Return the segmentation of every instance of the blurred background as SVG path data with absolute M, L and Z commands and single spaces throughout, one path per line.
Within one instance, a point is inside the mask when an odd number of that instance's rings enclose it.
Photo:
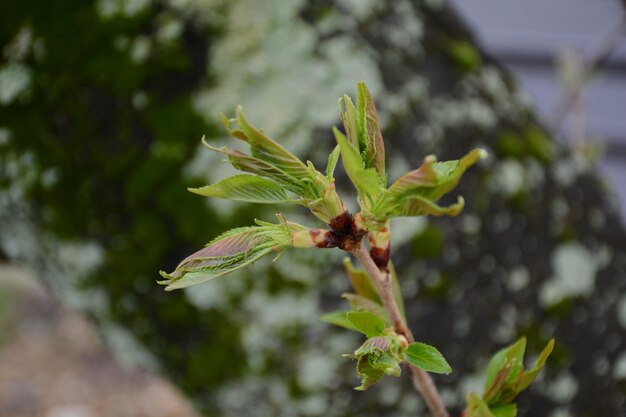
M 254 218 L 272 220 L 275 208 L 205 199 L 185 191 L 231 174 L 226 164 L 200 146 L 200 137 L 222 146 L 228 139 L 217 122 L 220 111 L 230 115 L 240 103 L 251 120 L 295 153 L 322 166 L 334 143 L 329 129 L 338 122 L 336 99 L 365 79 L 377 101 L 387 148 L 390 179 L 419 164 L 427 153 L 454 160 L 476 145 L 489 149 L 491 158 L 465 176 L 457 192 L 466 198 L 466 210 L 454 219 L 402 219 L 393 224 L 393 256 L 401 279 L 409 321 L 418 339 L 438 346 L 456 372 L 435 378 L 446 403 L 458 415 L 466 392 L 479 391 L 488 355 L 521 335 L 527 335 L 531 358 L 554 336 L 558 345 L 541 380 L 519 399 L 520 416 L 626 416 L 626 203 L 626 26 L 621 2 L 581 0 L 518 3 L 489 0 L 356 1 L 150 0 L 26 1 L 0 4 L 0 416 L 90 417 L 101 416 L 404 416 L 425 415 L 424 407 L 406 379 L 387 378 L 365 395 L 351 390 L 358 382 L 351 362 L 340 357 L 358 347 L 360 338 L 319 322 L 318 317 L 341 306 L 348 284 L 340 267 L 343 254 L 338 251 L 289 251 L 278 262 L 262 261 L 245 270 L 190 290 L 166 293 L 156 283 L 159 269 L 172 270 L 178 261 L 228 228 L 250 224 Z M 280 207 L 290 219 L 315 225 L 302 211 Z M 340 173 L 339 185 L 346 196 L 355 195 Z

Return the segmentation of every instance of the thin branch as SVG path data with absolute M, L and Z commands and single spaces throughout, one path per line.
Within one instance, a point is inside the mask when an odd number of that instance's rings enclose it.
M 396 301 L 393 294 L 391 283 L 391 277 L 389 273 L 382 272 L 375 264 L 367 250 L 363 247 L 361 242 L 358 247 L 350 251 L 359 261 L 371 278 L 387 312 L 394 328 L 397 333 L 405 336 L 409 343 L 415 342 L 411 331 L 408 327 Z M 411 378 L 414 386 L 424 399 L 433 416 L 438 417 L 449 417 L 449 414 L 442 400 L 432 379 L 428 373 L 412 366 L 408 365 L 411 374 Z
M 559 99 L 552 112 L 549 123 L 552 131 L 557 132 L 559 131 L 563 121 L 571 109 L 579 99 L 587 82 L 594 72 L 608 60 L 614 51 L 621 43 L 626 35 L 626 12 L 622 12 L 622 14 L 616 23 L 599 41 L 586 55 L 583 59 L 580 71 L 581 75 L 579 84 L 567 89 Z

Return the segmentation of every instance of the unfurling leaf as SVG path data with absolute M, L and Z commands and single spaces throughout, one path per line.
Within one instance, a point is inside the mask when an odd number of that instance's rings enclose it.
M 326 172 L 326 176 L 329 181 L 334 181 L 334 172 L 338 161 L 340 156 L 341 149 L 338 144 L 336 146 L 329 156 L 328 158 Z
M 502 406 L 498 406 L 491 408 L 491 411 L 494 417 L 515 417 L 517 413 L 517 406 L 514 404 L 509 404 Z
M 511 368 L 505 381 L 510 381 L 516 378 L 523 367 L 523 360 L 526 344 L 526 338 L 522 337 L 513 344 L 501 350 L 494 355 L 490 361 L 487 368 L 487 373 L 485 381 L 485 391 L 492 385 L 497 375 L 502 369 Z
M 465 412 L 463 413 L 463 417 L 495 417 L 486 402 L 480 398 L 474 393 L 470 393 L 467 397 L 466 401 L 467 405 Z
M 349 257 L 345 257 L 343 263 L 345 269 L 351 284 L 356 294 L 371 300 L 378 304 L 382 305 L 379 297 L 373 285 L 370 277 L 365 271 L 357 269 L 353 264 Z
M 466 411 L 467 417 L 482 417 L 483 414 L 478 414 L 477 405 L 484 404 L 488 407 L 492 417 L 515 417 L 517 410 L 516 405 L 511 403 L 519 393 L 528 387 L 542 369 L 554 346 L 554 339 L 550 340 L 542 352 L 531 370 L 525 371 L 523 362 L 526 345 L 526 338 L 520 338 L 519 340 L 496 353 L 491 360 L 488 365 L 485 383 L 485 390 L 480 400 L 473 393 L 469 396 Z
M 385 156 L 384 142 L 379 125 L 377 111 L 372 97 L 365 83 L 360 81 L 357 87 L 358 93 L 357 100 L 360 111 L 361 131 L 361 141 L 365 143 L 364 158 L 366 166 L 373 166 L 376 170 L 383 186 L 386 185 Z
M 368 298 L 355 294 L 347 293 L 343 293 L 341 296 L 347 300 L 348 300 L 353 310 L 364 310 L 368 311 L 381 318 L 384 318 L 387 323 L 388 321 L 386 311 L 382 305 Z
M 464 200 L 460 196 L 457 203 L 447 207 L 437 206 L 436 201 L 456 187 L 463 173 L 480 159 L 486 157 L 486 152 L 481 149 L 474 149 L 459 160 L 440 162 L 436 162 L 436 158 L 432 155 L 425 158 L 423 164 L 419 168 L 404 175 L 391 185 L 377 203 L 375 210 L 379 216 L 396 217 L 429 215 L 440 216 L 445 215 L 454 216 L 460 213 L 464 205 Z
M 310 175 L 308 168 L 302 161 L 279 144 L 249 123 L 244 116 L 242 107 L 238 106 L 236 112 L 236 119 L 233 120 L 238 124 L 239 129 L 231 129 L 231 121 L 222 116 L 222 121 L 227 130 L 234 136 L 246 141 L 250 146 L 252 156 L 267 162 L 273 165 L 287 173 L 297 178 L 302 178 Z
M 443 356 L 435 347 L 423 343 L 415 342 L 410 344 L 404 353 L 405 360 L 415 367 L 426 371 L 435 373 L 448 374 L 453 371 Z
M 474 392 L 467 397 L 467 406 L 465 411 L 462 415 L 465 417 L 515 417 L 517 414 L 517 406 L 514 404 L 510 404 L 502 406 L 498 406 L 490 407 L 484 400 L 479 398 Z
M 292 245 L 292 236 L 306 228 L 295 223 L 287 222 L 280 216 L 281 224 L 275 224 L 257 221 L 257 226 L 244 227 L 233 229 L 219 236 L 202 249 L 184 259 L 172 273 L 159 272 L 166 279 L 158 283 L 167 285 L 166 290 L 178 289 L 201 283 L 227 274 L 245 266 L 272 252 L 279 252 Z
M 268 181 L 262 182 L 242 181 L 238 178 L 224 180 L 207 187 L 191 190 L 194 192 L 206 195 L 258 203 L 282 203 L 297 202 L 310 208 L 311 212 L 326 223 L 345 212 L 345 208 L 335 189 L 333 174 L 340 150 L 335 150 L 329 158 L 326 175 L 316 170 L 311 162 L 303 162 L 259 129 L 250 124 L 244 116 L 241 107 L 237 107 L 236 119 L 229 119 L 222 115 L 222 123 L 232 136 L 249 144 L 251 155 L 226 147 L 214 147 L 202 140 L 209 149 L 227 155 L 230 162 L 236 169 L 263 177 Z M 295 194 L 301 198 L 293 201 L 285 194 L 285 190 Z
M 372 337 L 365 341 L 361 347 L 354 352 L 354 355 L 343 355 L 357 360 L 357 374 L 362 380 L 361 386 L 354 388 L 357 390 L 365 390 L 375 383 L 385 375 L 400 376 L 401 371 L 400 367 L 401 357 L 400 353 L 402 346 L 396 334 Z
M 341 151 L 341 156 L 344 167 L 351 181 L 354 185 L 359 195 L 359 203 L 363 209 L 369 208 L 383 191 L 379 177 L 374 169 L 366 167 L 362 157 L 356 145 L 348 140 L 338 129 L 334 128 L 333 132 Z
M 369 311 L 355 311 L 351 312 L 348 312 L 346 316 L 349 321 L 355 329 L 364 334 L 369 338 L 381 335 L 385 329 L 386 325 L 385 321 Z
M 544 366 L 546 361 L 552 352 L 554 347 L 555 339 L 551 339 L 546 346 L 540 355 L 537 359 L 534 366 L 531 370 L 525 372 L 521 382 L 518 388 L 518 392 L 519 392 L 525 389 L 532 383 Z
M 283 187 L 276 182 L 254 175 L 243 174 L 227 178 L 210 185 L 198 188 L 190 188 L 189 191 L 201 195 L 210 197 L 221 198 L 253 203 L 277 204 L 282 203 L 301 203 L 301 201 L 289 198 Z

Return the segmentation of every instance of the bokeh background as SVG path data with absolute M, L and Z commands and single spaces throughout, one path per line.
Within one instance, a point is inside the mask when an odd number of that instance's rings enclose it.
M 272 220 L 274 208 L 204 199 L 185 190 L 229 175 L 226 164 L 200 146 L 200 136 L 220 145 L 228 140 L 216 120 L 242 103 L 250 119 L 294 152 L 321 166 L 334 143 L 329 129 L 338 122 L 336 99 L 365 79 L 376 99 L 387 145 L 390 179 L 417 165 L 427 153 L 454 160 L 476 145 L 489 149 L 491 158 L 465 176 L 458 190 L 468 205 L 456 219 L 400 219 L 393 224 L 393 252 L 405 295 L 409 321 L 418 339 L 439 347 L 456 372 L 436 379 L 446 403 L 456 412 L 462 409 L 464 393 L 479 390 L 488 355 L 521 335 L 527 335 L 531 357 L 553 336 L 558 345 L 541 380 L 519 400 L 520 416 L 626 416 L 626 240 L 616 191 L 624 180 L 624 79 L 623 12 L 617 0 L 558 2 L 564 13 L 542 12 L 542 4 L 477 1 L 449 4 L 440 0 L 400 1 L 106 0 L 26 1 L 0 5 L 0 296 L 0 416 L 230 416 L 403 416 L 426 415 L 408 380 L 388 378 L 365 395 L 351 389 L 357 382 L 351 362 L 340 357 L 358 347 L 360 338 L 319 322 L 317 317 L 342 305 L 340 294 L 348 289 L 339 251 L 289 251 L 277 262 L 264 261 L 219 281 L 169 294 L 155 283 L 158 269 L 171 270 L 178 261 L 227 228 L 250 224 L 254 218 Z M 303 211 L 281 208 L 292 219 L 314 225 Z M 355 193 L 339 174 L 343 194 Z M 598 89 L 611 81 L 604 97 Z M 569 46 L 583 52 L 562 52 Z

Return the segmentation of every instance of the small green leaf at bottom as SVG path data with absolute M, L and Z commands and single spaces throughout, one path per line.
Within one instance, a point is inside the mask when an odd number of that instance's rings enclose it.
M 444 374 L 449 374 L 453 371 L 443 356 L 435 347 L 419 342 L 414 342 L 409 345 L 404 353 L 405 360 L 413 366 L 420 369 L 430 372 Z
M 361 311 L 353 311 L 346 314 L 347 318 L 355 329 L 364 334 L 369 338 L 381 335 L 386 327 L 384 320 L 380 318 L 371 312 L 369 311 L 363 310 Z

